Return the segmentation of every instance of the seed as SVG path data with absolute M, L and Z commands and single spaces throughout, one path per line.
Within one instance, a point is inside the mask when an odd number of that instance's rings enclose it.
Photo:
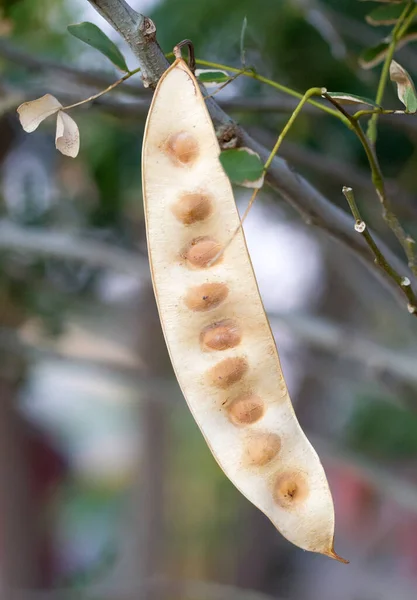
M 203 349 L 221 351 L 237 346 L 241 341 L 241 333 L 237 324 L 232 319 L 226 319 L 210 325 L 203 330 L 200 335 L 200 341 Z
M 190 225 L 197 222 L 204 220 L 209 217 L 212 211 L 212 203 L 210 198 L 206 195 L 199 193 L 184 193 L 172 207 L 172 211 L 175 217 L 181 222 L 186 225 Z
M 234 357 L 232 358 L 228 358 L 216 364 L 213 368 L 208 371 L 207 375 L 210 382 L 213 386 L 224 389 L 229 387 L 243 378 L 247 371 L 249 366 L 245 358 L 239 357 Z
M 194 136 L 186 132 L 180 132 L 170 136 L 166 145 L 167 152 L 169 153 L 174 160 L 176 160 L 185 165 L 189 165 L 197 159 L 199 152 L 199 148 L 198 143 Z
M 309 487 L 305 475 L 297 471 L 289 471 L 280 474 L 277 479 L 274 486 L 274 499 L 283 509 L 291 509 L 304 502 L 309 493 Z
M 265 411 L 264 402 L 256 394 L 248 393 L 234 399 L 227 408 L 229 417 L 233 424 L 240 426 L 250 425 L 261 419 Z

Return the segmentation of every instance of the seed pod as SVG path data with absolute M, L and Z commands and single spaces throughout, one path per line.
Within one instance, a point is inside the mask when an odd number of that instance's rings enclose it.
M 144 136 L 142 174 L 148 246 L 153 284 L 164 334 L 176 375 L 188 404 L 216 460 L 235 486 L 266 515 L 286 538 L 303 549 L 319 552 L 339 560 L 333 549 L 334 523 L 333 504 L 324 471 L 317 455 L 302 431 L 294 413 L 283 376 L 275 344 L 259 293 L 242 230 L 225 246 L 240 223 L 230 183 L 218 160 L 220 151 L 213 126 L 196 79 L 183 60 L 178 57 L 158 83 L 148 117 Z M 224 253 L 218 258 L 220 250 L 226 247 Z

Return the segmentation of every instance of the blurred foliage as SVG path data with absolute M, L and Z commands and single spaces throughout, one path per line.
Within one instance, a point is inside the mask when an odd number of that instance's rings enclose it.
M 288 85 L 303 91 L 313 86 L 324 86 L 331 90 L 346 90 L 364 95 L 372 95 L 372 87 L 363 88 L 346 62 L 341 62 L 331 56 L 328 45 L 316 29 L 306 21 L 306 11 L 310 4 L 291 0 L 265 0 L 262 4 L 262 10 L 251 0 L 232 0 L 228 2 L 217 0 L 209 3 L 190 0 L 163 0 L 152 13 L 152 17 L 158 25 L 158 38 L 163 48 L 167 52 L 182 38 L 188 37 L 194 41 L 198 57 L 211 55 L 213 59 L 226 63 L 230 61 L 238 63 L 240 58 L 240 33 L 243 20 L 246 15 L 248 23 L 246 35 L 247 57 L 247 64 L 255 66 L 263 73 Z M 343 10 L 343 4 L 349 5 L 348 10 L 351 15 L 363 12 L 356 2 L 329 2 L 330 6 Z
M 394 460 L 417 457 L 417 415 L 395 404 L 395 399 L 391 398 L 363 397 L 359 395 L 347 433 L 347 437 L 352 447 L 357 450 L 378 458 Z
M 60 59 L 69 53 L 70 46 L 68 38 L 64 33 L 67 25 L 74 16 L 69 2 L 50 0 L 3 0 L 2 4 L 4 16 L 13 22 L 13 37 L 24 47 L 32 51 L 46 52 L 49 57 Z

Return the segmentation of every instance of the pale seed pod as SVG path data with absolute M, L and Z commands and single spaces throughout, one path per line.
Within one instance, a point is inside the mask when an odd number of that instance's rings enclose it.
M 238 489 L 267 516 L 286 538 L 303 549 L 318 552 L 340 560 L 333 550 L 334 526 L 333 503 L 324 471 L 317 455 L 302 431 L 294 413 L 283 376 L 275 344 L 259 293 L 242 230 L 238 233 L 219 259 L 214 261 L 240 223 L 230 183 L 219 162 L 219 148 L 214 129 L 197 81 L 183 60 L 178 57 L 158 83 L 148 117 L 144 136 L 142 165 L 143 189 L 149 255 L 153 284 L 164 334 L 176 375 L 190 409 L 219 465 Z

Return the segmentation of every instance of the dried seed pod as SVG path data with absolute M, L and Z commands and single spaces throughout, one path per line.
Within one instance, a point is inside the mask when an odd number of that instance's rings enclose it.
M 224 248 L 240 222 L 230 183 L 218 160 L 219 148 L 208 111 L 196 80 L 184 61 L 178 58 L 159 81 L 148 116 L 143 145 L 143 187 L 149 255 L 154 289 L 165 337 L 175 372 L 190 409 L 218 463 L 236 487 L 266 515 L 287 539 L 304 549 L 322 553 L 339 560 L 333 549 L 334 523 L 333 503 L 323 468 L 316 453 L 303 433 L 295 416 L 284 380 L 275 344 L 259 293 L 242 230 L 237 234 L 219 260 L 215 261 L 218 251 Z

